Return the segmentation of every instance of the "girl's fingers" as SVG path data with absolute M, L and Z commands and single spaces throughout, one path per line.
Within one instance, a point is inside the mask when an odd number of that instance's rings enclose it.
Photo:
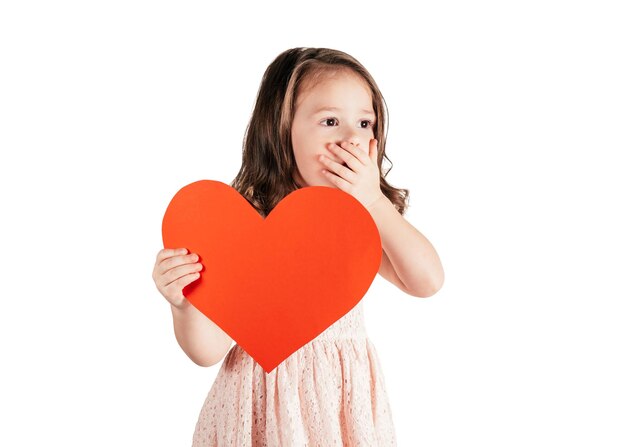
M 185 248 L 178 248 L 174 249 L 164 248 L 159 251 L 157 255 L 157 263 L 159 263 L 165 259 L 178 255 L 183 255 L 187 253 L 187 249 Z
M 170 270 L 182 265 L 191 264 L 199 261 L 199 256 L 194 253 L 183 255 L 177 255 L 169 257 L 165 259 L 159 263 L 157 269 L 160 274 L 165 274 Z
M 180 287 L 181 292 L 183 288 L 187 285 L 196 280 L 200 277 L 200 273 L 198 272 L 193 272 L 182 277 L 177 280 L 177 287 L 180 286 Z
M 167 271 L 162 274 L 164 285 L 166 287 L 174 283 L 187 275 L 195 273 L 201 271 L 203 267 L 200 262 L 195 262 L 179 265 Z
M 174 289 L 176 295 L 175 300 L 177 304 L 180 304 L 183 300 L 185 298 L 182 292 L 183 288 L 194 281 L 196 281 L 201 275 L 197 272 L 192 273 L 188 274 L 181 277 L 166 287 Z
M 183 288 L 200 277 L 200 272 L 203 268 L 198 255 L 194 253 L 188 253 L 186 248 L 170 249 L 163 248 L 158 252 L 152 275 L 154 281 L 161 294 L 174 306 L 179 306 L 184 302 L 185 298 L 182 292 Z

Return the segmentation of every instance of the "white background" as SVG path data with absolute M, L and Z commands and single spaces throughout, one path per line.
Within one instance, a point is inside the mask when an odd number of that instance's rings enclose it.
M 346 51 L 362 62 L 375 78 L 389 106 L 388 156 L 395 165 L 387 177 L 391 184 L 412 191 L 407 219 L 433 243 L 443 262 L 447 281 L 439 293 L 427 299 L 410 297 L 378 276 L 365 298 L 366 326 L 383 365 L 400 446 L 626 446 L 625 272 L 624 155 L 626 147 L 626 17 L 617 1 L 434 2 L 410 4 L 412 9 L 380 2 L 199 2 L 127 1 L 97 2 L 3 2 L 0 7 L 1 289 L 0 444 L 8 446 L 189 446 L 199 410 L 220 366 L 201 368 L 188 359 L 175 341 L 170 308 L 150 278 L 156 254 L 161 247 L 161 218 L 170 199 L 181 186 L 203 178 L 231 182 L 240 166 L 242 139 L 264 69 L 280 52 L 295 46 L 329 47 Z

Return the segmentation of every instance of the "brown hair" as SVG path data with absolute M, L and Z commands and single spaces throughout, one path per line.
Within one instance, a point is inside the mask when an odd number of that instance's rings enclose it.
M 393 165 L 385 153 L 387 108 L 383 97 L 371 75 L 355 58 L 341 51 L 325 48 L 313 48 L 299 47 L 284 51 L 268 66 L 263 76 L 257 95 L 255 106 L 244 136 L 241 168 L 230 186 L 237 190 L 254 207 L 265 216 L 286 196 L 299 187 L 292 175 L 297 167 L 292 147 L 291 132 L 297 95 L 305 83 L 309 87 L 322 79 L 325 74 L 342 70 L 348 70 L 362 77 L 371 90 L 374 110 L 377 117 L 374 129 L 374 137 L 378 142 L 378 163 L 381 191 L 402 215 L 408 206 L 409 190 L 392 187 L 385 179 Z M 391 165 L 383 174 L 382 165 L 383 158 L 387 159 Z

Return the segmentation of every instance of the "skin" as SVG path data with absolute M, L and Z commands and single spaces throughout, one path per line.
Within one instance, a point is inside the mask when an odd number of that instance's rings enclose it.
M 304 88 L 297 97 L 294 118 L 291 131 L 292 144 L 297 167 L 294 177 L 300 187 L 313 186 L 325 186 L 336 187 L 350 194 L 367 207 L 382 196 L 379 181 L 379 170 L 377 164 L 377 142 L 374 138 L 374 128 L 376 117 L 373 109 L 371 93 L 366 83 L 357 75 L 347 72 L 339 72 L 328 76 L 321 82 L 310 88 Z M 332 106 L 337 110 L 326 110 Z

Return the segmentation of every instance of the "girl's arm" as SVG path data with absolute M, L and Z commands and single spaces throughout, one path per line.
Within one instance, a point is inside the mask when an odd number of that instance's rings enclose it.
M 428 297 L 433 295 L 443 286 L 444 274 L 442 265 L 438 255 L 434 248 L 426 238 L 402 216 L 386 196 L 382 196 L 367 208 L 378 228 L 384 250 L 379 273 L 406 293 L 416 297 Z
M 412 295 L 411 291 L 407 289 L 398 276 L 385 251 L 383 249 L 382 254 L 381 265 L 380 265 L 378 273 L 384 278 L 399 288 L 404 292 L 410 295 Z
M 200 366 L 212 366 L 222 360 L 230 348 L 232 340 L 223 330 L 198 310 L 189 301 L 185 300 L 183 306 L 179 308 L 171 305 L 175 334 L 176 338 L 180 346 L 186 354 L 192 361 Z

